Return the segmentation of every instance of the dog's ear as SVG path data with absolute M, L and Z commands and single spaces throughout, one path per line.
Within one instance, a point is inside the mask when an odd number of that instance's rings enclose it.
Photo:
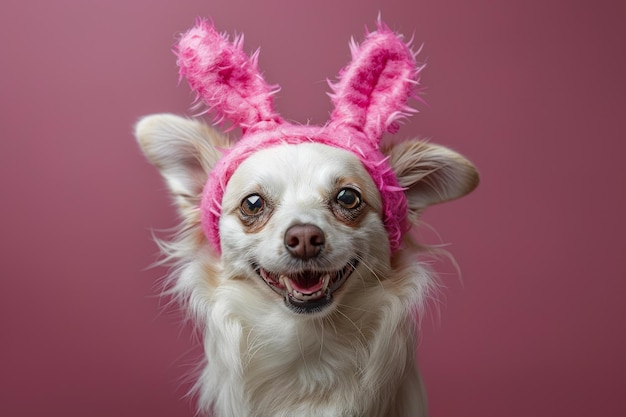
M 179 209 L 184 212 L 188 208 L 198 206 L 203 188 L 209 173 L 221 155 L 220 150 L 229 147 L 228 139 L 201 122 L 169 114 L 156 114 L 144 117 L 136 124 L 135 135 L 143 152 L 148 159 L 161 173 L 174 197 Z
M 389 158 L 389 162 L 397 177 L 400 186 L 406 189 L 406 193 L 409 212 L 409 221 L 414 222 L 421 211 L 430 205 L 452 200 L 463 196 L 475 189 L 479 181 L 479 175 L 473 164 L 460 154 L 442 146 L 416 140 L 412 140 L 395 144 L 383 151 Z

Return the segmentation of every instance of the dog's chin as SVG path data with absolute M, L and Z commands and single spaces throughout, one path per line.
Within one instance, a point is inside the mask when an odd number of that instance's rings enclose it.
M 305 315 L 325 312 L 333 305 L 336 293 L 344 284 L 358 266 L 358 260 L 352 260 L 339 270 L 331 271 L 301 270 L 301 271 L 285 273 L 269 271 L 258 265 L 253 265 L 254 270 L 269 287 L 282 297 L 286 305 L 292 312 Z

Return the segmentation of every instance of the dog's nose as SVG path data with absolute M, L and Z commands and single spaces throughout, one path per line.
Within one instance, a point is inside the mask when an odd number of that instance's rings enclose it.
M 290 227 L 286 232 L 284 238 L 284 244 L 291 255 L 297 258 L 305 260 L 317 256 L 320 252 L 325 243 L 325 237 L 323 231 L 317 226 L 310 224 L 298 224 Z

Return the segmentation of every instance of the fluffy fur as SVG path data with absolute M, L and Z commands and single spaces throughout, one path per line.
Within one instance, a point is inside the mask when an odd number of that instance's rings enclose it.
M 209 69 L 211 60 L 197 57 L 182 45 L 215 43 L 235 56 L 243 73 L 231 79 L 234 70 L 225 70 L 218 80 L 192 85 L 218 113 L 243 127 L 244 137 L 234 142 L 200 122 L 168 114 L 146 116 L 136 126 L 136 136 L 144 153 L 165 178 L 183 220 L 177 235 L 171 242 L 162 243 L 163 251 L 175 267 L 168 280 L 168 292 L 178 299 L 202 332 L 206 362 L 196 387 L 201 411 L 220 417 L 410 417 L 426 415 L 426 402 L 415 358 L 418 318 L 433 287 L 433 276 L 417 259 L 416 247 L 406 230 L 427 206 L 464 196 L 479 183 L 474 165 L 452 150 L 416 140 L 380 144 L 380 136 L 407 110 L 405 102 L 412 90 L 406 81 L 417 74 L 414 64 L 406 65 L 408 48 L 380 23 L 378 35 L 369 34 L 363 48 L 353 47 L 353 61 L 343 72 L 334 90 L 335 111 L 327 127 L 310 127 L 285 124 L 267 104 L 272 90 L 253 76 L 257 94 L 241 93 L 253 74 L 240 53 L 240 43 L 229 44 L 222 35 L 207 42 L 207 23 L 200 22 L 201 32 L 182 37 L 178 59 L 199 60 Z M 230 107 L 209 90 L 217 85 L 223 94 L 224 88 L 239 92 L 238 104 Z M 354 83 L 371 88 L 359 90 L 363 96 L 354 95 Z M 373 72 L 381 82 L 365 82 Z M 207 215 L 217 228 L 207 227 Z M 362 106 L 364 96 L 369 105 Z

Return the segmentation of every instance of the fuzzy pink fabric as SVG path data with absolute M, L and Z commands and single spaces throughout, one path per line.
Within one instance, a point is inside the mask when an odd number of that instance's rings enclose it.
M 227 36 L 218 34 L 211 23 L 199 19 L 196 26 L 183 35 L 176 50 L 181 77 L 186 77 L 191 87 L 215 114 L 218 121 L 228 120 L 242 129 L 244 135 L 222 157 L 211 172 L 204 189 L 201 205 L 203 230 L 216 251 L 220 252 L 219 222 L 223 194 L 230 178 L 242 161 L 258 150 L 281 144 L 295 144 L 313 142 L 344 149 L 353 153 L 358 157 L 380 191 L 383 204 L 383 221 L 387 231 L 392 252 L 400 248 L 403 234 L 408 230 L 406 197 L 384 155 L 380 152 L 380 139 L 386 131 L 395 132 L 400 119 L 415 111 L 407 106 L 407 101 L 414 93 L 421 67 L 417 66 L 414 55 L 409 46 L 383 23 L 378 22 L 377 31 L 369 33 L 361 45 L 351 44 L 352 61 L 340 72 L 338 82 L 330 84 L 333 91 L 331 97 L 335 107 L 329 122 L 323 126 L 294 125 L 285 121 L 274 111 L 272 97 L 278 88 L 267 84 L 258 70 L 256 53 L 249 57 L 242 51 L 242 36 L 230 43 Z

